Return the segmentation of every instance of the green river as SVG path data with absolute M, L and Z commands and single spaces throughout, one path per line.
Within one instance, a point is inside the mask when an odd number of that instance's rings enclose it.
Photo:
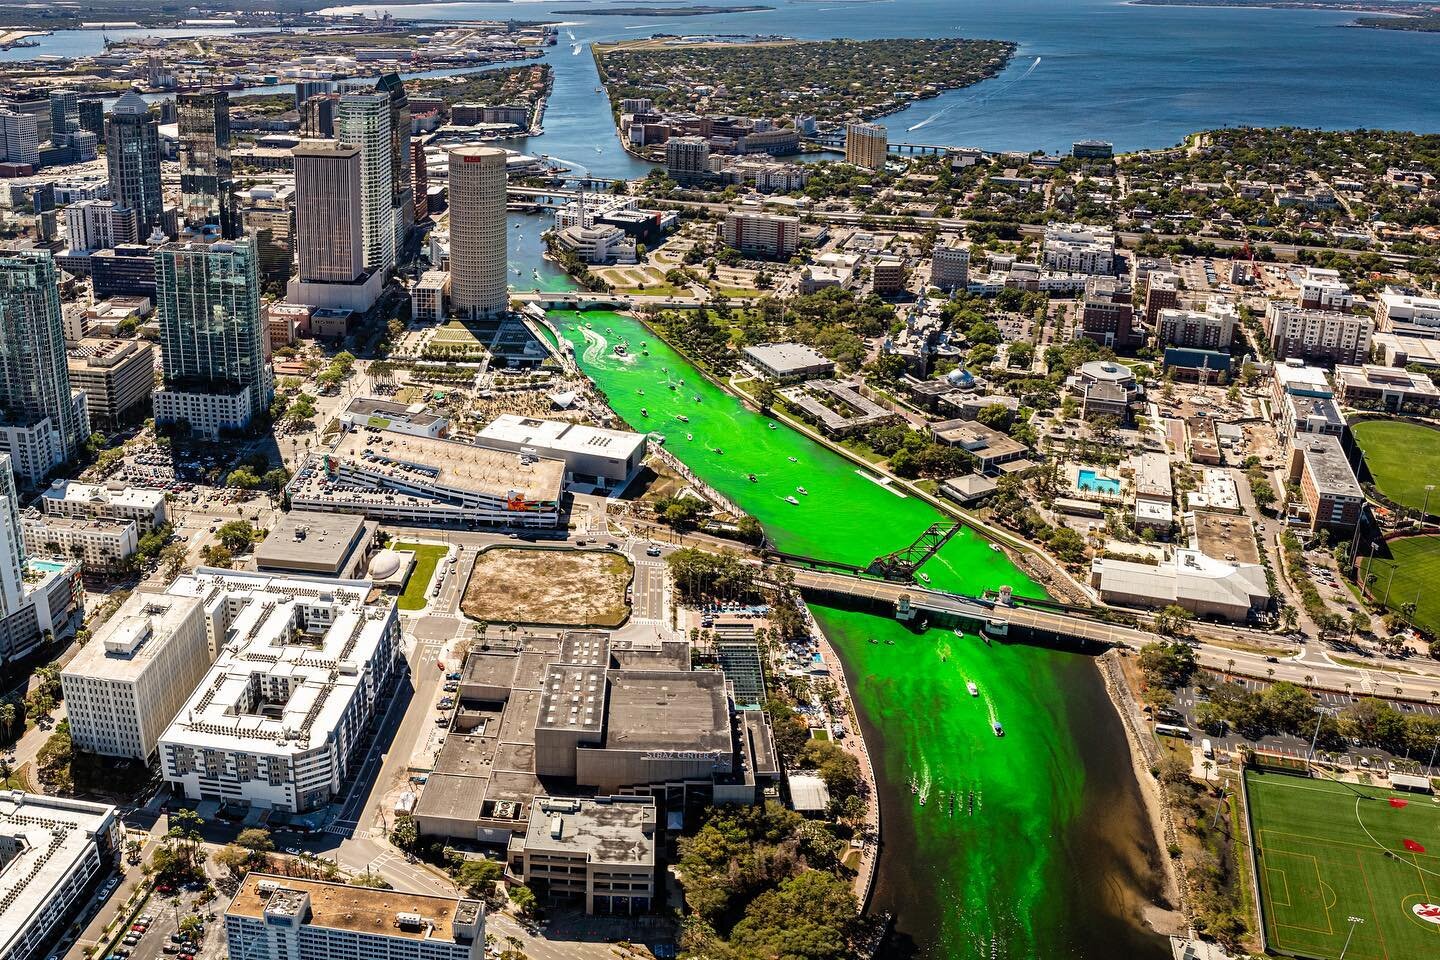
M 1145 820 L 1121 727 L 1092 663 L 1080 654 L 1015 644 L 992 644 L 937 628 L 922 634 L 874 614 L 812 606 L 818 621 L 841 654 L 880 781 L 883 849 L 872 909 L 895 913 L 897 933 L 882 955 L 969 958 L 1164 956 L 1164 942 L 1140 925 L 1137 914 L 1156 893 L 1155 847 Z M 760 520 L 780 550 L 859 564 L 907 544 L 940 515 L 930 505 L 881 484 L 877 476 L 802 435 L 747 410 L 632 318 L 610 312 L 549 313 L 613 409 L 634 428 L 665 434 L 666 446 L 702 478 Z M 1019 594 L 1042 596 L 1040 588 L 969 528 L 949 542 L 924 569 L 933 586 L 971 593 L 1008 584 Z M 613 345 L 627 339 L 631 355 L 615 357 Z M 1006 736 L 993 736 L 991 719 L 1002 721 Z M 975 681 L 981 696 L 969 696 L 966 681 Z

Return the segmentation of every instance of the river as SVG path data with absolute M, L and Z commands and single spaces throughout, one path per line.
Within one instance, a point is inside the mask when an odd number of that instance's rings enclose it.
M 873 908 L 896 914 L 898 935 L 887 955 L 941 958 L 1165 956 L 1166 944 L 1139 924 L 1139 907 L 1156 897 L 1155 851 L 1131 770 L 1124 734 L 1091 662 L 1082 654 L 1018 645 L 994 644 L 941 629 L 918 633 L 884 617 L 833 608 L 811 607 L 842 657 L 880 782 L 885 839 Z M 747 410 L 632 318 L 612 313 L 555 311 L 550 315 L 619 416 L 638 429 L 664 433 L 667 446 L 702 478 L 756 516 L 784 551 L 860 563 L 905 545 L 940 515 L 926 503 L 880 484 L 877 476 L 800 434 Z M 933 585 L 971 592 L 1008 585 L 1023 595 L 1042 591 L 973 531 L 965 530 L 923 568 Z M 616 357 L 612 347 L 622 339 L 630 345 L 627 357 Z M 1004 723 L 1005 737 L 993 736 L 993 720 Z M 978 683 L 980 697 L 967 695 L 968 680 Z

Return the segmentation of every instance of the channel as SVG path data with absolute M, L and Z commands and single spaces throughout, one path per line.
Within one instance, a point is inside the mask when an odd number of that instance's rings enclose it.
M 1163 956 L 1168 948 L 1140 920 L 1143 906 L 1157 895 L 1156 851 L 1130 767 L 1127 742 L 1092 662 L 1083 654 L 1015 644 L 990 644 L 945 630 L 918 632 L 878 615 L 817 606 L 811 610 L 842 656 L 863 732 L 877 766 L 884 828 L 880 872 L 871 907 L 896 916 L 896 936 L 883 955 L 933 958 Z M 634 318 L 611 312 L 552 311 L 549 315 L 614 410 L 635 429 L 664 434 L 666 445 L 702 479 L 755 515 L 781 550 L 860 564 L 906 544 L 940 515 L 931 505 L 876 484 L 856 464 L 794 430 L 747 409 Z M 1042 596 L 1040 588 L 969 528 L 925 565 L 933 586 L 972 593 L 1009 584 L 1019 594 Z M 993 736 L 991 719 L 1002 720 L 1006 736 Z M 975 681 L 981 696 L 970 697 L 966 681 Z

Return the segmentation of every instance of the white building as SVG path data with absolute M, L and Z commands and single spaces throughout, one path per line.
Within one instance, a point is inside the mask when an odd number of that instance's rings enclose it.
M 439 270 L 426 270 L 411 291 L 412 312 L 412 320 L 417 323 L 440 324 L 446 320 L 446 302 L 449 295 L 451 280 L 448 272 Z
M 646 435 L 628 431 L 611 430 L 563 421 L 546 420 L 503 413 L 477 434 L 475 442 L 484 446 L 559 460 L 565 462 L 567 482 L 596 485 L 601 488 L 622 489 L 642 467 L 647 447 Z
M 654 896 L 656 808 L 653 796 L 610 796 L 578 799 L 535 797 L 525 834 L 513 836 L 508 847 L 511 870 L 526 883 L 541 881 L 552 899 L 578 901 L 588 914 L 647 912 Z
M 1376 325 L 1370 317 L 1362 314 L 1350 314 L 1327 309 L 1312 309 L 1291 302 L 1271 301 L 1267 309 L 1266 321 L 1272 352 L 1277 360 L 1296 358 L 1340 364 L 1360 364 L 1369 361 L 1371 339 Z
M 382 94 L 351 93 L 340 97 L 334 123 L 336 138 L 342 145 L 359 147 L 361 152 L 361 195 L 363 262 L 366 269 L 382 274 L 395 265 L 395 227 L 392 200 L 391 117 L 389 96 Z
M 618 226 L 607 224 L 598 224 L 590 227 L 569 227 L 559 231 L 555 239 L 560 246 L 574 253 L 587 264 L 635 263 L 637 259 L 637 249 L 634 241 Z
M 29 509 L 22 517 L 22 531 L 27 553 L 34 555 L 61 556 L 75 559 L 89 570 L 117 571 L 122 567 L 126 559 L 135 553 L 138 547 L 138 534 L 135 522 L 100 518 L 79 518 L 47 515 Z
M 1155 608 L 1177 605 L 1198 616 L 1217 616 L 1236 621 L 1243 621 L 1256 612 L 1264 610 L 1271 600 L 1263 565 L 1253 563 L 1218 561 L 1195 550 L 1181 549 L 1157 565 L 1133 561 L 1099 558 L 1092 560 L 1091 582 L 1104 602 L 1128 606 Z
M 1113 230 L 1108 227 L 1079 224 L 1057 224 L 1046 225 L 1042 248 L 1044 269 L 1049 271 L 1101 275 L 1113 275 L 1115 242 Z
M 744 253 L 782 259 L 788 258 L 795 253 L 799 242 L 800 220 L 796 217 L 761 213 L 731 212 L 726 216 L 722 230 L 723 239 L 726 245 Z
M 25 960 L 42 955 L 41 950 L 58 935 L 83 902 L 88 902 L 89 890 L 96 878 L 112 870 L 118 861 L 123 834 L 115 806 L 9 790 L 0 795 L 0 949 L 2 960 Z
M 243 880 L 224 916 L 227 955 L 235 960 L 336 960 L 342 958 L 401 960 L 485 960 L 485 913 L 481 901 L 405 893 L 252 872 Z
M 508 306 L 506 203 L 507 176 L 505 151 L 497 148 L 468 145 L 450 149 L 448 156 L 451 294 L 450 309 L 455 315 L 469 318 L 493 317 L 504 313 Z
M 775 343 L 744 347 L 742 351 L 745 363 L 761 375 L 772 380 L 784 382 L 820 377 L 827 377 L 834 373 L 835 363 L 808 346 L 797 343 Z
M 124 486 L 120 483 L 88 484 L 63 479 L 54 481 L 40 498 L 39 504 L 45 515 L 81 518 L 107 518 L 117 520 L 133 520 L 142 535 L 165 525 L 168 521 L 164 490 Z
M 1306 266 L 1298 284 L 1301 306 L 1307 309 L 1339 311 L 1348 311 L 1354 306 L 1355 298 L 1348 285 L 1341 280 L 1339 272 L 1332 269 Z
M 351 770 L 366 728 L 387 696 L 400 660 L 400 630 L 392 597 L 366 602 L 373 586 L 368 581 L 269 575 L 203 568 L 174 582 L 167 592 L 173 596 L 194 596 L 202 602 L 208 638 L 220 650 L 216 660 L 159 741 L 162 774 L 175 792 L 191 800 L 229 801 L 291 812 L 312 811 L 332 801 Z
M 0 109 L 0 161 L 34 165 L 39 163 L 39 140 L 37 118 L 33 115 Z
M 133 243 L 139 239 L 136 235 L 135 216 L 133 210 L 118 207 L 112 200 L 90 199 L 71 204 L 64 209 L 67 246 L 73 252 L 113 248 L 119 243 Z
M 1427 296 L 1410 294 L 1392 288 L 1377 296 L 1376 317 L 1379 328 L 1384 331 L 1394 331 L 1398 326 L 1402 329 L 1409 327 L 1440 328 L 1440 296 Z
M 156 752 L 159 739 L 204 675 L 214 656 L 201 601 L 193 596 L 134 593 L 62 670 L 61 679 L 74 746 L 89 753 L 135 758 L 145 763 Z
M 153 418 L 159 423 L 187 423 L 193 432 L 214 439 L 224 432 L 238 432 L 244 430 L 252 420 L 254 404 L 252 400 L 253 385 L 246 385 L 224 392 L 190 392 L 169 388 L 158 390 L 153 394 Z

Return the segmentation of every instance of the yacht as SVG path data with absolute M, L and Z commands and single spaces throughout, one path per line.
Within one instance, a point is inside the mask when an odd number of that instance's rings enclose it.
M 976 683 L 968 680 L 966 686 L 971 697 L 979 697 L 979 689 Z
M 799 501 L 792 495 L 791 495 L 784 498 L 787 502 L 793 505 L 798 505 Z
M 989 545 L 991 550 L 997 552 L 1002 552 L 1001 547 L 997 544 L 993 543 Z
M 758 482 L 757 476 L 753 473 L 749 473 L 748 476 L 748 480 L 753 483 Z
M 925 572 L 920 572 L 916 574 L 920 580 L 926 584 L 928 584 L 931 582 L 931 578 Z
M 686 437 L 687 441 L 693 441 L 693 435 L 687 432 Z
M 789 461 L 793 463 L 798 462 L 797 458 L 793 456 L 788 456 Z
M 682 414 L 683 415 L 677 415 L 676 418 L 678 421 L 688 423 L 690 418 Z

